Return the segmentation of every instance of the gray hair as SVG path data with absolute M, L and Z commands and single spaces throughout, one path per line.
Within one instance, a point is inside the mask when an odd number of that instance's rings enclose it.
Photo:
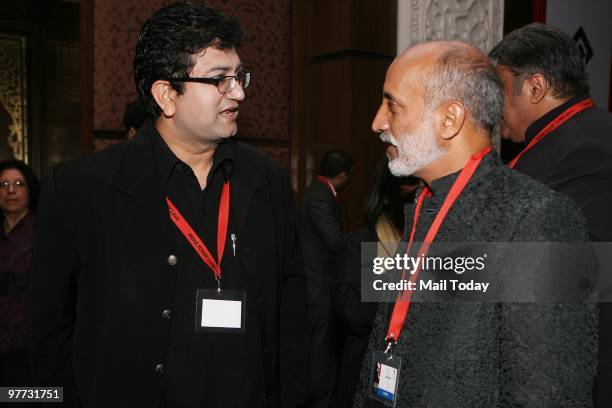
M 448 49 L 443 52 L 438 59 L 425 85 L 426 96 L 430 99 L 426 106 L 431 109 L 446 101 L 455 100 L 462 102 L 469 112 L 473 123 L 490 134 L 502 115 L 504 101 L 502 84 L 493 66 L 484 54 L 480 54 L 472 45 L 462 42 L 454 41 L 449 43 Z
M 583 59 L 577 44 L 571 37 L 555 27 L 539 23 L 533 23 L 513 31 L 501 40 L 488 54 L 495 63 L 509 67 L 517 77 L 514 81 L 513 92 L 517 95 L 521 94 L 523 81 L 533 74 L 538 73 L 542 74 L 551 86 L 553 97 L 562 99 L 571 97 L 589 92 L 588 74 L 586 73 Z

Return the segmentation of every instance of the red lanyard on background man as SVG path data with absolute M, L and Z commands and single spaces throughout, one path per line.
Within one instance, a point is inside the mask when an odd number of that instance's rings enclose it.
M 447 215 L 450 209 L 467 185 L 481 162 L 484 156 L 491 151 L 492 147 L 489 147 L 472 156 L 461 171 L 457 179 L 452 186 L 439 211 L 431 225 L 421 246 L 417 254 L 425 256 L 429 249 L 431 243 L 433 243 L 442 223 Z M 386 338 L 388 346 L 385 352 L 389 351 L 391 346 L 396 344 L 403 329 L 406 318 L 408 314 L 412 296 L 412 290 L 404 290 L 397 298 L 394 306 Z M 416 231 L 421 208 L 425 197 L 431 197 L 430 189 L 426 187 L 419 197 L 415 210 L 411 232 L 406 253 L 409 253 L 413 244 Z M 416 282 L 421 269 L 419 266 L 410 277 L 410 282 Z
M 217 281 L 219 292 L 221 287 L 220 283 L 222 272 L 220 267 L 226 243 L 226 238 L 229 220 L 230 190 L 230 182 L 225 181 L 223 187 L 219 205 L 218 218 L 217 241 L 217 262 L 213 257 L 203 241 L 193 229 L 168 197 L 165 198 L 168 206 L 170 217 L 175 224 L 203 261 L 207 265 L 211 268 Z
M 340 198 L 339 196 L 332 186 L 329 180 L 329 178 L 321 175 L 317 175 L 316 178 L 320 181 L 324 183 L 330 192 L 334 197 L 335 200 L 338 205 L 340 205 Z
M 531 141 L 508 165 L 509 168 L 515 168 L 517 163 L 522 156 L 546 136 L 575 115 L 580 112 L 595 105 L 593 98 L 589 98 L 579 102 L 571 106 L 560 114 L 539 132 Z

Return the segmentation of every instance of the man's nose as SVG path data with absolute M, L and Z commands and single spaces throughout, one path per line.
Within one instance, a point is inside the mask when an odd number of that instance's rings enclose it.
M 230 92 L 226 94 L 229 98 L 240 102 L 244 100 L 246 95 L 245 94 L 244 88 L 242 87 L 238 81 L 236 81 L 236 83 L 234 87 Z
M 372 130 L 375 132 L 380 133 L 385 131 L 389 129 L 389 126 L 387 122 L 386 117 L 383 111 L 384 111 L 384 107 L 382 105 L 377 112 L 374 119 L 372 123 Z

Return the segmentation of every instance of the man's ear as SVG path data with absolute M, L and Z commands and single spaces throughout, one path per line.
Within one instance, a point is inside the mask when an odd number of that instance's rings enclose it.
M 439 112 L 441 116 L 441 121 L 438 121 L 440 128 L 438 133 L 442 139 L 449 140 L 456 136 L 461 130 L 465 122 L 467 113 L 464 104 L 458 101 L 450 101 L 441 105 Z
M 172 117 L 175 113 L 176 107 L 175 102 L 178 95 L 177 91 L 174 89 L 168 81 L 161 80 L 157 80 L 152 84 L 151 88 L 151 92 L 154 99 L 162 111 L 162 114 L 166 117 Z
M 529 96 L 531 104 L 537 104 L 546 96 L 550 89 L 549 83 L 543 75 L 539 73 L 535 73 L 526 79 L 523 84 L 523 93 Z

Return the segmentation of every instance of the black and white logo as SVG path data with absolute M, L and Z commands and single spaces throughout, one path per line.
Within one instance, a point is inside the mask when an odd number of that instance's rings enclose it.
M 594 54 L 593 50 L 585 32 L 582 26 L 576 31 L 573 37 L 574 41 L 575 41 L 579 49 L 583 59 L 585 66 L 590 61 Z

